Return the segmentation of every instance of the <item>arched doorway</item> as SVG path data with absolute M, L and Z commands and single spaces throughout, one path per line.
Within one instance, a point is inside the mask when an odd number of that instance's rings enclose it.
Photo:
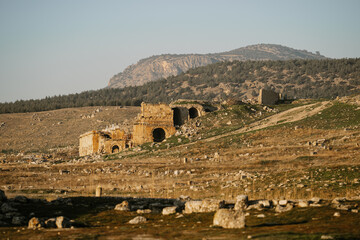
M 162 142 L 165 138 L 165 131 L 161 128 L 157 128 L 153 130 L 153 141 L 156 142 Z
M 192 106 L 189 110 L 189 117 L 191 118 L 195 118 L 199 116 L 199 113 L 197 109 L 193 107 Z
M 181 112 L 179 108 L 172 108 L 173 112 L 173 120 L 174 126 L 178 126 L 182 125 Z
M 119 150 L 119 146 L 115 145 L 112 147 L 112 153 L 118 153 L 120 149 Z

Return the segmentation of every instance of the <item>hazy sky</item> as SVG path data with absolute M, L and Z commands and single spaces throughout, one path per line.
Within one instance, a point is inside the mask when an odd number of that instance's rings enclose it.
M 93 90 L 105 87 L 111 77 L 142 58 L 165 53 L 209 53 L 225 51 L 254 44 L 263 43 L 279 44 L 297 49 L 305 49 L 313 52 L 318 51 L 325 56 L 333 58 L 345 58 L 360 57 L 360 0 L 354 0 L 228 0 L 117 0 L 0 0 L 0 102 L 11 101 L 79 92 L 87 90 Z

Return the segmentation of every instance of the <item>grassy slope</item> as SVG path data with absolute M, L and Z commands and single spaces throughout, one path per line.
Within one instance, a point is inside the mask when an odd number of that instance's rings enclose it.
M 360 195 L 360 183 L 355 179 L 360 179 L 360 161 L 359 152 L 360 132 L 358 128 L 360 120 L 358 106 L 338 102 L 334 102 L 332 106 L 309 118 L 293 123 L 281 123 L 277 126 L 256 131 L 226 136 L 207 143 L 204 139 L 240 128 L 274 113 L 263 112 L 260 116 L 259 111 L 265 111 L 259 106 L 228 106 L 218 112 L 209 114 L 188 123 L 189 127 L 200 123 L 197 133 L 189 139 L 182 137 L 181 143 L 175 136 L 160 144 L 153 146 L 146 144 L 141 147 L 141 151 L 131 150 L 113 155 L 104 156 L 105 162 L 95 163 L 73 163 L 59 162 L 50 168 L 44 165 L 32 166 L 16 166 L 4 165 L 1 173 L 0 184 L 13 186 L 14 190 L 7 192 L 37 193 L 53 187 L 49 192 L 52 197 L 63 196 L 55 191 L 61 189 L 67 192 L 67 196 L 92 193 L 96 185 L 103 185 L 105 194 L 121 196 L 166 197 L 175 198 L 182 194 L 195 198 L 203 198 L 208 197 L 231 200 L 237 195 L 247 193 L 251 199 L 276 199 L 283 197 L 290 199 L 308 199 L 314 196 L 330 199 L 339 196 L 353 197 Z M 159 214 L 146 215 L 150 222 L 142 225 L 132 226 L 125 222 L 138 214 L 133 212 L 127 213 L 119 213 L 101 208 L 94 208 L 94 213 L 79 212 L 69 209 L 74 219 L 93 227 L 86 229 L 81 228 L 59 233 L 64 237 L 93 238 L 97 236 L 120 236 L 124 239 L 143 234 L 153 237 L 199 239 L 205 236 L 221 238 L 245 238 L 249 235 L 262 239 L 318 239 L 323 235 L 329 235 L 343 239 L 355 239 L 360 237 L 358 223 L 360 214 L 343 211 L 338 219 L 332 216 L 336 210 L 328 207 L 316 208 L 295 209 L 287 213 L 277 215 L 269 211 L 260 212 L 252 210 L 247 220 L 247 228 L 243 230 L 228 230 L 210 227 L 213 214 L 194 214 L 178 219 L 173 216 L 164 217 Z M 49 231 L 39 231 L 35 233 L 28 230 L 6 229 L 3 236 L 14 236 L 25 239 L 30 235 L 40 238 L 56 238 L 58 233 Z M 299 103 L 292 105 L 273 106 L 281 111 L 308 103 Z M 70 175 L 59 175 L 59 169 L 71 169 Z M 116 172 L 102 173 L 96 169 L 111 169 Z M 55 180 L 43 182 L 49 173 Z M 19 175 L 4 170 L 17 169 Z M 180 175 L 174 175 L 174 170 L 184 170 Z M 82 169 L 93 170 L 90 175 L 84 173 Z M 28 181 L 36 187 L 27 190 Z M 248 177 L 243 178 L 239 172 L 249 173 Z M 262 219 L 255 216 L 262 213 L 267 217 Z M 185 156 L 188 160 L 187 164 L 182 163 Z M 101 206 L 114 204 L 102 202 Z M 17 184 L 22 184 L 22 189 L 17 188 Z M 142 189 L 137 188 L 141 183 Z M 81 180 L 74 181 L 74 177 Z

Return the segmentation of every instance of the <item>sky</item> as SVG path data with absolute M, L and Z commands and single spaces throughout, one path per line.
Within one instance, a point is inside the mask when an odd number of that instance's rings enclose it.
M 143 58 L 158 54 L 212 53 L 225 51 L 260 43 L 280 44 L 289 47 L 313 52 L 318 51 L 329 58 L 360 58 L 360 0 L 354 0 L 180 0 L 4 0 L 0 0 L 0 102 L 43 98 L 47 96 L 59 95 L 99 89 L 105 87 L 111 77 Z

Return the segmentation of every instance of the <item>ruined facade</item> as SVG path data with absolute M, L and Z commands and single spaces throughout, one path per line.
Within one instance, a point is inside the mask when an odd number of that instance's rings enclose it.
M 82 156 L 94 154 L 111 153 L 115 153 L 120 151 L 126 148 L 131 147 L 131 135 L 120 129 L 114 129 L 109 131 L 92 131 L 85 133 L 80 136 L 79 143 L 79 155 Z
M 194 100 L 186 100 L 180 99 L 176 101 L 171 103 L 170 106 L 173 111 L 173 122 L 175 126 L 180 126 L 190 119 L 202 116 L 208 112 L 212 112 L 218 109 L 214 106 L 209 103 L 204 101 Z
M 207 103 L 201 101 L 185 100 L 179 100 L 169 105 L 165 104 L 157 104 L 141 103 L 141 112 L 137 117 L 135 124 L 133 126 L 133 133 L 129 134 L 120 129 L 116 129 L 99 131 L 90 131 L 80 136 L 79 155 L 82 156 L 94 154 L 115 153 L 128 148 L 148 142 L 161 142 L 165 139 L 175 134 L 176 128 L 180 126 L 190 119 L 204 115 L 206 112 L 210 112 L 216 110 L 216 108 Z
M 281 98 L 280 94 L 275 92 L 271 90 L 260 89 L 259 95 L 258 98 L 258 104 L 267 105 L 273 105 L 277 103 L 280 99 Z
M 161 142 L 165 139 L 175 134 L 176 130 L 174 126 L 173 119 L 173 112 L 169 105 L 165 104 L 153 104 L 141 103 L 141 113 L 138 115 L 137 120 L 133 127 L 133 140 L 134 145 L 139 145 L 148 142 Z

